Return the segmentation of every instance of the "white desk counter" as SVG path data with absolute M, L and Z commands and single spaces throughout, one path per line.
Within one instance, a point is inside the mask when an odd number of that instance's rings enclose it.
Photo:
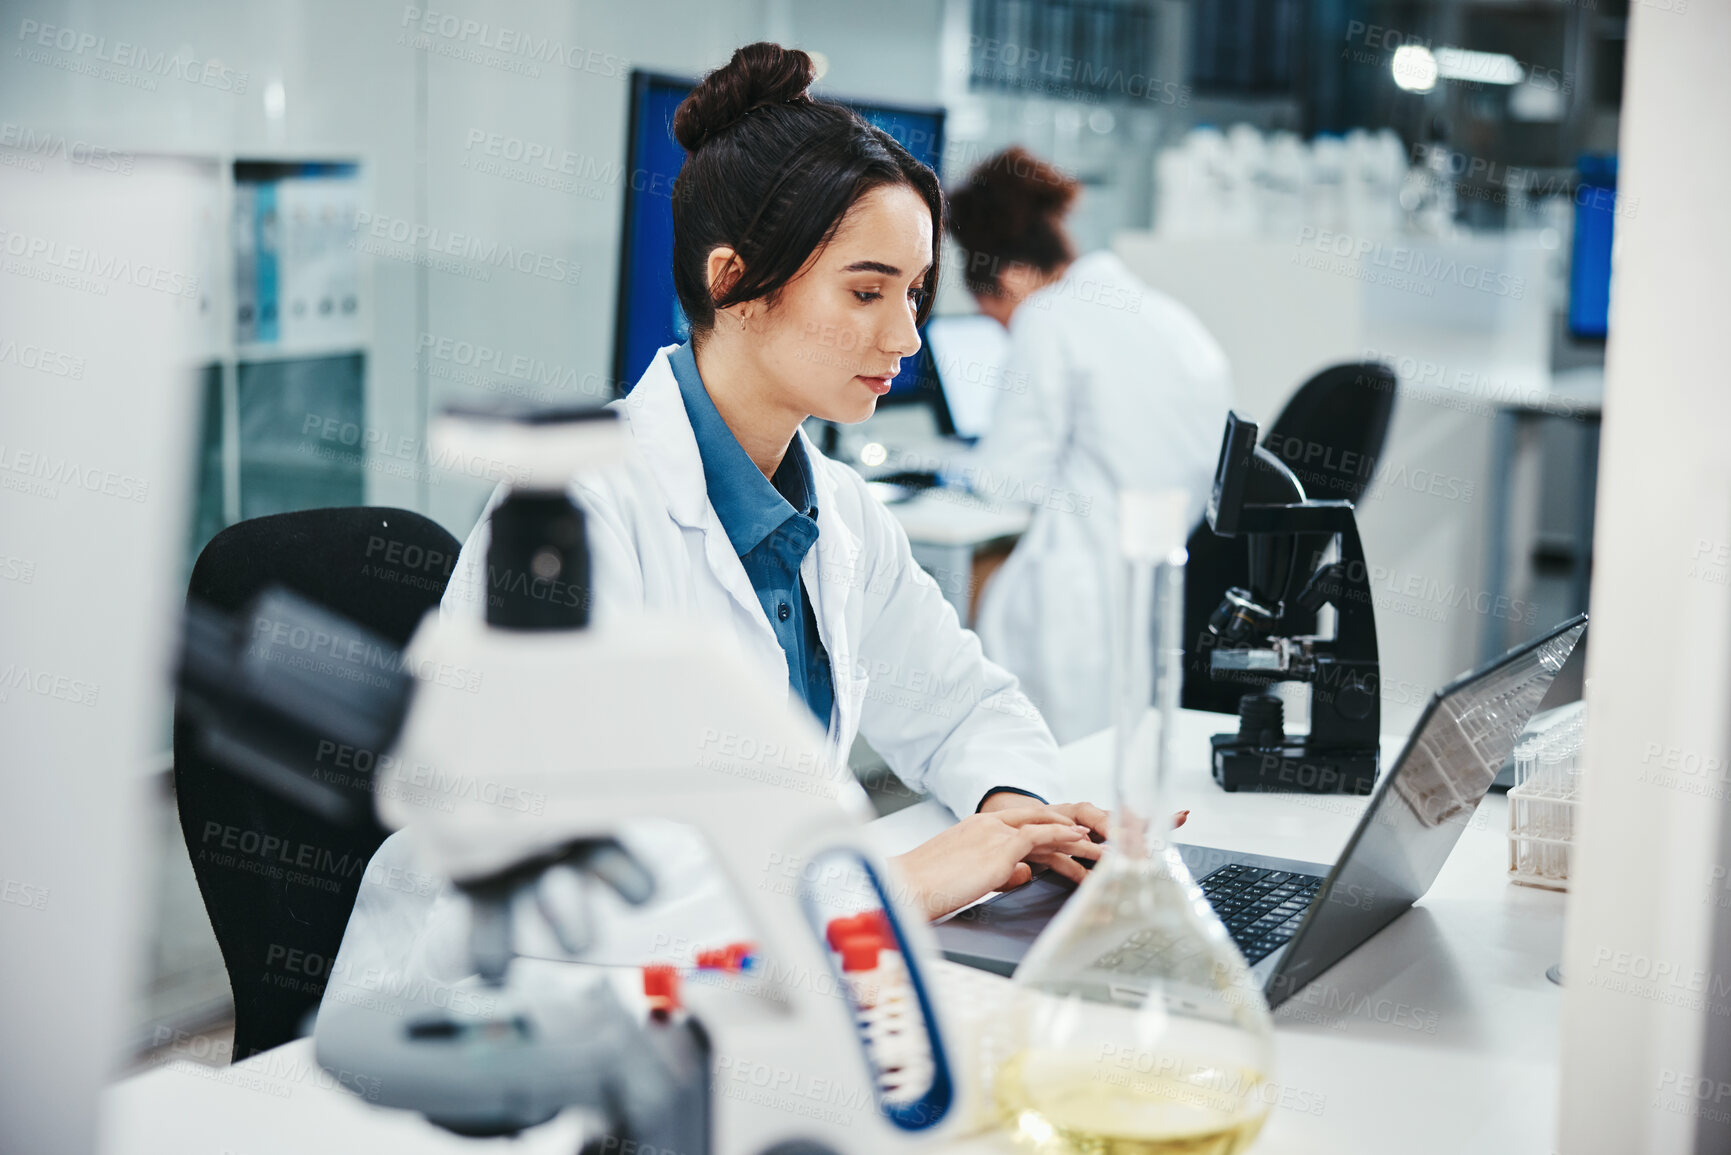
M 1029 506 L 980 499 L 961 489 L 932 488 L 888 507 L 909 535 L 910 541 L 928 545 L 975 545 L 1020 535 L 1030 524 L 1032 512 Z
M 99 1150 L 105 1155 L 574 1155 L 582 1139 L 580 1118 L 570 1112 L 515 1139 L 468 1140 L 435 1126 L 414 1113 L 373 1107 L 317 1066 L 312 1038 L 302 1038 L 223 1069 L 179 1061 L 119 1081 L 104 1093 Z
M 1410 1155 L 1543 1155 L 1554 1150 L 1558 1020 L 1562 993 L 1544 974 L 1562 955 L 1564 895 L 1510 884 L 1507 880 L 1506 796 L 1489 796 L 1469 824 L 1430 893 L 1415 907 L 1276 1011 L 1278 1099 L 1254 1151 L 1259 1155 L 1338 1155 L 1387 1151 Z M 1233 727 L 1233 718 L 1187 711 L 1175 735 L 1177 756 L 1169 790 L 1172 807 L 1192 811 L 1179 836 L 1184 842 L 1330 863 L 1343 848 L 1368 800 L 1360 797 L 1225 793 L 1208 776 L 1208 735 Z M 1065 759 L 1076 798 L 1109 802 L 1111 735 L 1105 731 L 1065 747 Z M 931 835 L 948 819 L 946 810 L 928 801 L 873 823 L 878 846 L 887 853 L 899 852 Z M 953 1146 L 969 1155 L 1017 1150 L 1007 1137 L 994 1132 Z M 1405 736 L 1384 736 L 1384 766 L 1392 765 Z
M 1543 976 L 1562 948 L 1564 896 L 1506 882 L 1506 798 L 1494 794 L 1481 806 L 1427 898 L 1277 1011 L 1276 1105 L 1254 1151 L 1261 1155 L 1346 1155 L 1395 1150 L 1405 1155 L 1540 1155 L 1553 1150 L 1560 990 Z M 563 1119 L 513 1141 L 462 1141 L 409 1114 L 372 1108 L 316 1068 L 310 1040 L 303 1039 L 222 1071 L 179 1062 L 119 1081 L 104 1098 L 104 1155 L 298 1155 L 487 1153 L 570 1155 L 576 1136 Z M 1181 837 L 1187 842 L 1327 862 L 1342 848 L 1366 802 L 1361 798 L 1223 793 L 1207 777 L 1207 736 L 1231 722 L 1222 715 L 1186 714 L 1179 730 L 1170 801 L 1192 813 Z M 1110 734 L 1098 734 L 1064 750 L 1076 797 L 1109 803 Z M 949 821 L 947 812 L 929 801 L 873 823 L 873 839 L 888 854 L 916 843 Z M 990 1132 L 947 1148 L 968 1155 L 1015 1150 L 1005 1136 Z M 1385 739 L 1385 766 L 1401 742 Z
M 956 610 L 963 625 L 971 625 L 971 605 L 975 554 L 984 547 L 1016 539 L 1029 528 L 1033 512 L 1028 506 L 978 498 L 961 489 L 933 488 L 887 506 L 907 533 L 914 559 L 932 575 Z

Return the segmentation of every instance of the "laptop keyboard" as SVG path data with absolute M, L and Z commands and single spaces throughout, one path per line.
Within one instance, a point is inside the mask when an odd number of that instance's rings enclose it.
M 1284 945 L 1293 936 L 1324 878 L 1318 876 L 1232 864 L 1220 868 L 1199 881 L 1200 888 L 1251 966 Z
M 1209 874 L 1199 883 L 1204 894 L 1251 966 L 1281 947 L 1292 937 L 1324 878 L 1317 876 L 1230 864 Z M 1093 968 L 1116 973 L 1132 979 L 1154 974 L 1162 967 L 1178 964 L 1202 949 L 1201 945 L 1185 938 L 1157 940 L 1154 930 L 1141 930 L 1097 959 Z

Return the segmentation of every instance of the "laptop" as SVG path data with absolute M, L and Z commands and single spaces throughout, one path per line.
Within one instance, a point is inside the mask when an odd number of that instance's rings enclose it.
M 1281 1004 L 1400 916 L 1426 893 L 1557 675 L 1576 648 L 1587 626 L 1584 613 L 1443 687 L 1431 697 L 1393 767 L 1384 774 L 1339 860 L 1332 865 L 1178 844 L 1183 861 L 1239 947 L 1273 1007 Z M 963 911 L 934 927 L 942 951 L 950 960 L 1008 976 L 1076 885 L 1046 874 L 1020 888 Z M 1149 955 L 1133 940 L 1104 953 L 1095 966 L 1114 973 L 1127 990 L 1146 989 Z
M 944 411 L 938 418 L 943 433 L 973 442 L 988 431 L 997 402 L 1006 391 L 1027 387 L 1025 381 L 1009 370 L 1008 334 L 1000 323 L 982 315 L 939 317 L 929 321 L 925 331 L 926 345 L 937 380 Z
M 883 468 L 867 465 L 861 470 L 879 501 L 891 504 L 909 499 L 921 491 L 944 483 L 943 474 L 965 460 L 965 450 L 988 431 L 999 397 L 1009 389 L 1028 387 L 1024 378 L 1008 371 L 1008 335 L 999 322 L 980 315 L 937 317 L 926 325 L 918 372 L 907 376 L 917 381 L 902 397 L 929 400 L 930 405 L 881 405 L 868 423 L 871 441 L 896 448 Z M 897 399 L 894 391 L 885 402 Z

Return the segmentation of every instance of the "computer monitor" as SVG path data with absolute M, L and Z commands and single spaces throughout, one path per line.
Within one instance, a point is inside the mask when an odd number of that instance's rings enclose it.
M 674 112 L 696 83 L 690 79 L 634 70 L 627 130 L 626 174 L 613 366 L 616 393 L 623 395 L 638 380 L 660 347 L 688 339 L 689 327 L 674 290 L 672 278 L 673 229 L 671 207 L 672 188 L 686 155 L 671 130 Z M 838 100 L 896 139 L 918 160 L 937 170 L 943 149 L 944 111 L 940 108 L 905 107 L 878 102 Z M 917 380 L 919 358 L 910 358 L 881 404 L 922 403 L 928 399 Z
M 1575 196 L 1574 228 L 1569 284 L 1568 325 L 1570 336 L 1578 340 L 1601 341 L 1607 337 L 1617 179 L 1616 157 L 1582 157 L 1578 165 L 1579 179 Z
M 939 399 L 944 407 L 939 426 L 947 434 L 971 441 L 982 437 L 989 428 L 999 400 L 1007 392 L 1027 388 L 1026 376 L 1013 373 L 1009 364 L 1009 342 L 1007 332 L 999 322 L 981 314 L 934 318 L 926 325 L 925 342 L 939 389 Z

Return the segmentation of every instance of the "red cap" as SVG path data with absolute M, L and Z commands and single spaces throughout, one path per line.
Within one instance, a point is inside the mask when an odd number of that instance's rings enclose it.
M 826 939 L 831 950 L 839 950 L 842 940 L 854 934 L 866 934 L 878 937 L 884 949 L 897 950 L 897 940 L 886 912 L 881 909 L 873 909 L 848 916 L 831 920 L 826 927 Z
M 862 928 L 868 928 L 880 938 L 885 949 L 897 950 L 897 939 L 886 912 L 881 909 L 874 909 L 857 916 Z
M 826 941 L 831 950 L 840 950 L 842 940 L 849 936 L 858 932 L 857 916 L 846 916 L 830 920 L 826 927 Z
M 876 934 L 859 934 L 855 933 L 843 939 L 840 945 L 843 972 L 857 972 L 877 969 L 882 943 Z
M 713 970 L 731 973 L 740 973 L 748 968 L 754 952 L 754 945 L 748 942 L 736 942 L 720 948 L 702 950 L 695 952 L 695 965 L 700 970 Z
M 652 1009 L 665 1011 L 677 1009 L 680 1005 L 678 972 L 674 966 L 662 964 L 643 967 L 643 983 L 644 993 L 651 1005 Z

